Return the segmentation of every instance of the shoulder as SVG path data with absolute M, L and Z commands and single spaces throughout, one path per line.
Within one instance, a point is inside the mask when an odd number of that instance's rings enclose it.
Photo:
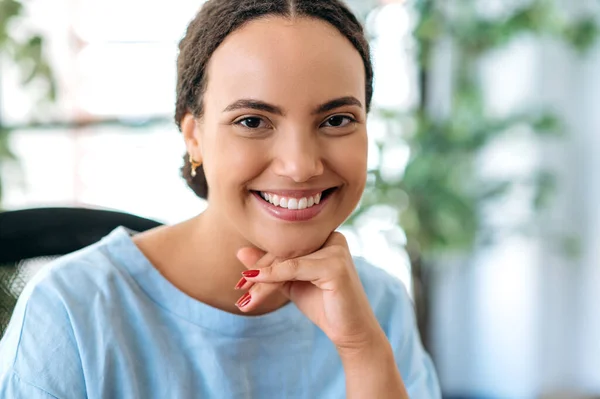
M 41 270 L 30 280 L 21 294 L 15 312 L 15 316 L 19 316 L 19 312 L 28 313 L 37 309 L 53 306 L 59 306 L 68 309 L 69 315 L 102 296 L 109 296 L 116 285 L 130 284 L 131 280 L 124 263 L 127 263 L 126 256 L 120 258 L 116 256 L 127 246 L 126 241 L 127 234 L 125 230 L 116 229 L 111 234 L 94 244 L 69 254 L 60 257 L 43 266 Z
M 84 392 L 83 375 L 77 335 L 73 328 L 74 321 L 81 314 L 88 312 L 97 292 L 106 289 L 107 283 L 114 279 L 119 273 L 104 250 L 104 244 L 100 242 L 91 246 L 57 259 L 44 266 L 28 283 L 19 298 L 4 336 L 0 342 L 0 392 L 10 386 L 24 386 L 28 384 L 57 397 L 69 397 L 75 392 L 79 393 Z M 59 373 L 62 382 L 56 380 L 54 373 Z
M 40 311 L 56 317 L 60 313 L 67 318 L 67 304 L 88 297 L 94 287 L 103 286 L 107 280 L 114 279 L 114 275 L 118 273 L 116 268 L 104 250 L 102 241 L 83 249 L 58 258 L 43 266 L 31 279 L 26 285 L 20 295 L 12 317 L 9 329 L 19 328 L 19 323 L 24 324 L 27 320 L 22 319 L 26 315 L 37 315 Z
M 89 288 L 100 286 L 122 274 L 108 251 L 106 242 L 101 241 L 95 244 L 56 259 L 43 267 L 32 279 L 28 284 L 22 295 L 26 300 L 37 292 L 49 291 L 61 295 L 68 295 L 89 294 Z
M 21 398 L 34 399 L 58 399 L 56 396 L 29 382 L 22 380 L 16 372 L 13 371 L 4 375 L 0 374 L 0 397 L 7 399 L 17 399 Z
M 371 264 L 363 258 L 354 258 L 356 268 L 372 308 L 382 328 L 396 351 L 404 350 L 404 346 L 411 340 L 420 340 L 416 326 L 415 309 L 404 283 L 384 270 Z
M 371 264 L 363 258 L 359 257 L 355 257 L 354 262 L 365 291 L 376 315 L 381 322 L 400 316 L 403 318 L 410 318 L 414 317 L 414 310 L 412 301 L 404 283 L 384 270 Z
M 441 397 L 437 376 L 432 362 L 429 356 L 423 348 L 416 323 L 414 307 L 406 288 L 401 281 L 384 270 L 372 265 L 362 258 L 354 258 L 354 262 L 364 288 L 373 310 L 391 345 L 398 366 L 410 397 L 432 399 Z

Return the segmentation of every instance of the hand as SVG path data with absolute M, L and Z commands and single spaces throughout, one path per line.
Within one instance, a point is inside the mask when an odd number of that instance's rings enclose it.
M 372 344 L 375 340 L 385 336 L 371 308 L 355 267 L 344 236 L 334 231 L 320 250 L 305 256 L 284 260 L 278 260 L 272 255 L 253 248 L 243 248 L 237 253 L 238 258 L 249 270 L 242 273 L 244 277 L 236 288 L 250 290 L 236 303 L 244 313 L 253 310 L 271 295 L 278 290 L 294 302 L 299 309 L 329 337 L 339 350 L 350 350 L 359 349 Z

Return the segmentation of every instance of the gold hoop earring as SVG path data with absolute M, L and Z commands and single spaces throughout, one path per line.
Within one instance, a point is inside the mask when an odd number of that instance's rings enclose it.
M 197 176 L 197 171 L 195 170 L 201 166 L 201 163 L 194 161 L 194 160 L 191 154 L 189 156 L 189 161 L 191 165 L 191 177 L 194 178 Z

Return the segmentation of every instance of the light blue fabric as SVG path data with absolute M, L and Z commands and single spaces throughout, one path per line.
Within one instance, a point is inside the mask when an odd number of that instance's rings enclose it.
M 57 398 L 61 399 L 96 398 L 114 399 L 243 398 L 345 398 L 344 373 L 337 352 L 328 338 L 291 303 L 272 313 L 256 317 L 234 315 L 208 306 L 185 295 L 160 275 L 133 243 L 127 230 L 121 226 L 95 245 L 58 259 L 35 276 L 21 296 L 7 331 L 0 343 L 0 399 Z M 402 284 L 383 271 L 357 258 L 355 263 L 373 308 L 393 347 L 398 365 L 412 399 L 440 398 L 440 393 L 432 363 L 422 348 L 416 331 L 412 305 Z

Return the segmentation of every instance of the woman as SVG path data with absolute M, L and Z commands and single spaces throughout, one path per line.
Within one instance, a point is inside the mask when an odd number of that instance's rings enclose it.
M 121 227 L 97 244 L 58 260 L 34 278 L 23 293 L 0 349 L 0 393 L 2 398 L 284 398 L 436 398 L 440 396 L 433 368 L 418 339 L 411 304 L 401 283 L 361 260 L 351 258 L 345 238 L 335 230 L 356 207 L 365 186 L 367 149 L 366 117 L 372 95 L 372 72 L 368 46 L 359 23 L 342 2 L 327 0 L 209 0 L 191 23 L 179 47 L 176 119 L 187 148 L 183 173 L 192 190 L 209 201 L 206 211 L 189 221 L 135 235 Z

